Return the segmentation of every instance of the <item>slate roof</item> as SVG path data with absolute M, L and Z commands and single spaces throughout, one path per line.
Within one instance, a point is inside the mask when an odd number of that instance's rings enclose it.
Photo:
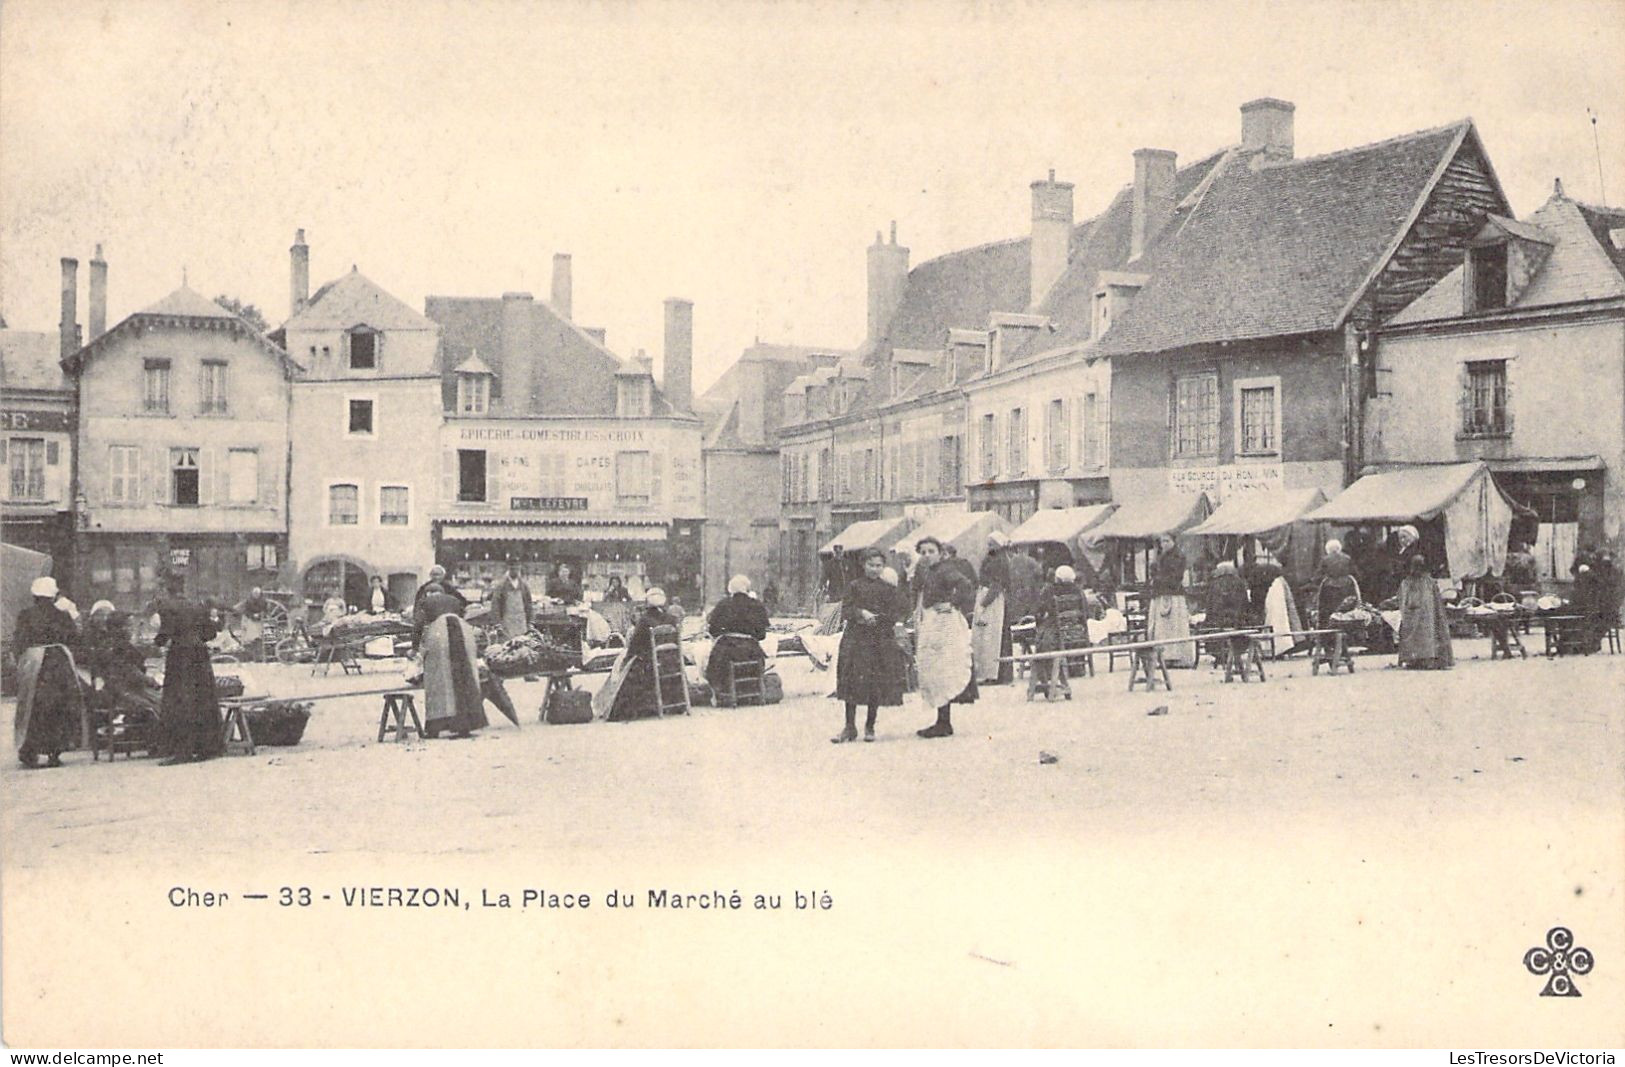
M 986 329 L 990 312 L 1022 312 L 1030 301 L 1030 238 L 1018 238 L 953 252 L 919 264 L 910 271 L 906 289 L 884 337 L 890 346 L 909 348 L 940 348 L 948 328 Z
M 1232 157 L 1179 227 L 1156 242 L 1139 267 L 1152 277 L 1100 343 L 1100 352 L 1111 355 L 1158 351 L 1204 343 L 1287 335 L 1331 329 L 1406 230 L 1443 169 L 1473 128 L 1465 121 L 1327 155 L 1252 167 L 1248 158 Z
M 194 291 L 184 284 L 160 300 L 136 313 L 142 315 L 165 316 L 210 319 L 235 319 L 235 315 L 224 307 Z
M 1605 228 L 1600 241 L 1594 221 L 1601 213 L 1564 197 L 1559 192 L 1519 225 L 1522 232 L 1540 235 L 1531 239 L 1555 242 L 1550 254 L 1510 305 L 1512 310 L 1574 303 L 1589 300 L 1625 297 L 1625 263 L 1611 253 Z M 1465 266 L 1458 266 L 1389 321 L 1390 326 L 1464 318 Z M 1614 216 L 1625 226 L 1625 211 Z
M 287 374 L 298 374 L 302 370 L 283 348 L 242 318 L 184 284 L 155 303 L 131 314 L 60 361 L 64 371 L 74 374 L 90 354 L 108 346 L 133 323 L 146 318 L 188 319 L 203 322 L 218 321 L 232 323 L 263 349 L 277 358 Z
M 60 336 L 54 332 L 38 332 L 0 328 L 0 386 L 8 390 L 48 390 L 65 391 L 71 389 L 59 363 Z
M 1591 229 L 1597 241 L 1621 273 L 1625 273 L 1625 248 L 1617 247 L 1613 242 L 1610 232 L 1625 229 L 1625 208 L 1601 207 L 1575 201 L 1576 207 Z
M 352 267 L 350 272 L 320 287 L 299 311 L 283 324 L 282 331 L 346 329 L 361 324 L 383 331 L 434 330 L 435 324 Z

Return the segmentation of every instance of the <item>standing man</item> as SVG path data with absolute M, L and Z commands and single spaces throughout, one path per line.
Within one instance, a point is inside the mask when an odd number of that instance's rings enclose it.
M 528 587 L 521 579 L 519 567 L 512 563 L 508 568 L 506 578 L 493 589 L 489 602 L 494 616 L 509 638 L 521 636 L 529 631 L 533 612 L 532 596 Z

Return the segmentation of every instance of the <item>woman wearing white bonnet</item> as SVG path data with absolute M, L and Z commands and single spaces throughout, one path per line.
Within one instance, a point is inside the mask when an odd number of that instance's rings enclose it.
M 32 604 L 21 611 L 9 631 L 17 656 L 17 704 L 14 733 L 20 762 L 29 769 L 38 766 L 38 756 L 46 756 L 50 767 L 61 766 L 60 753 L 75 747 L 76 740 L 88 743 L 84 699 L 71 649 L 78 637 L 73 620 L 57 606 L 60 593 L 55 579 L 43 575 L 31 583 Z
M 769 624 L 766 608 L 750 594 L 751 581 L 743 574 L 732 577 L 728 584 L 728 595 L 719 601 L 707 618 L 707 630 L 715 641 L 705 663 L 706 677 L 720 703 L 731 700 L 735 665 L 749 663 L 765 663 L 765 653 L 760 642 L 766 638 Z
M 612 721 L 657 717 L 663 712 L 655 683 L 655 630 L 665 628 L 676 630 L 679 621 L 666 609 L 667 597 L 662 588 L 652 587 L 645 593 L 645 605 L 607 681 L 594 696 L 593 705 L 596 712 Z

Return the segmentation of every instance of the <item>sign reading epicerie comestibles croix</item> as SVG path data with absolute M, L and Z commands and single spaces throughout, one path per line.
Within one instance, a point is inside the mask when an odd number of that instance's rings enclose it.
M 450 444 L 459 481 L 478 481 L 483 467 L 486 490 L 483 503 L 509 512 L 638 513 L 691 518 L 701 514 L 700 435 L 697 427 L 516 426 L 497 424 L 464 424 L 450 427 Z M 471 496 L 460 483 L 459 496 L 466 504 Z

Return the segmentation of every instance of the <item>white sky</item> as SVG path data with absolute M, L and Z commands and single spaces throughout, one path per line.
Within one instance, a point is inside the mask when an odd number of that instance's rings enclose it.
M 708 384 L 754 339 L 851 346 L 865 331 L 865 245 L 894 217 L 915 264 L 946 251 L 1027 232 L 1030 182 L 1050 168 L 1075 183 L 1078 218 L 1097 212 L 1129 177 L 1135 147 L 1166 147 L 1191 160 L 1238 139 L 1240 103 L 1267 94 L 1295 102 L 1298 155 L 1316 154 L 1473 116 L 1516 212 L 1534 210 L 1560 175 L 1572 197 L 1600 200 L 1588 106 L 1598 111 L 1609 202 L 1625 203 L 1625 2 L 1505 3 L 850 3 L 194 2 L 5 0 L 0 16 L 0 309 L 13 328 L 56 329 L 61 256 L 80 259 L 80 322 L 85 320 L 87 263 L 98 240 L 110 265 L 109 323 L 165 295 L 187 270 L 193 289 L 255 302 L 275 324 L 287 315 L 287 246 L 302 225 L 312 247 L 312 288 L 354 265 L 420 311 L 426 294 L 493 295 L 521 288 L 547 299 L 553 252 L 573 253 L 576 321 L 606 328 L 612 350 L 660 352 L 664 297 L 695 300 L 696 385 Z

